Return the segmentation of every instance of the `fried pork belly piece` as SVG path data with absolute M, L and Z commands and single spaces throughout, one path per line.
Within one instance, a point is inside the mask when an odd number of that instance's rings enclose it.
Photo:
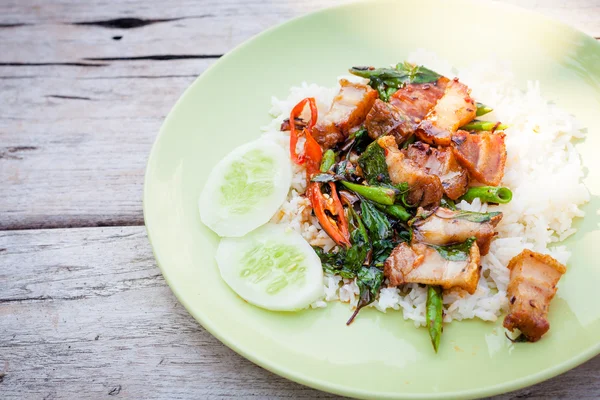
M 434 148 L 425 143 L 418 142 L 408 147 L 407 156 L 428 173 L 438 176 L 441 181 L 445 195 L 452 200 L 456 200 L 466 192 L 469 181 L 468 171 L 460 165 L 457 160 L 452 149 L 443 148 L 439 149 Z
M 486 255 L 489 251 L 490 244 L 495 234 L 495 228 L 503 216 L 501 212 L 481 213 L 462 211 L 458 210 L 456 211 L 440 207 L 425 219 L 416 219 L 412 224 L 414 240 L 421 242 L 440 246 L 464 242 L 471 237 L 475 237 L 481 256 Z M 424 212 L 420 210 L 416 213 L 419 215 Z
M 504 175 L 504 170 L 506 162 L 506 149 L 504 141 L 505 137 L 504 133 L 499 133 L 483 132 L 472 134 L 465 131 L 458 131 L 452 138 L 453 150 L 457 159 L 462 166 L 467 169 L 471 177 L 484 184 L 494 186 L 499 185 Z
M 385 156 L 391 181 L 395 184 L 407 182 L 409 189 L 405 200 L 412 205 L 417 205 L 425 208 L 438 206 L 443 195 L 443 187 L 441 181 L 437 176 L 427 173 L 398 149 L 396 142 L 393 136 L 383 136 L 376 141 L 381 147 L 385 149 Z
M 348 136 L 350 129 L 363 123 L 367 115 L 378 96 L 378 92 L 367 85 L 354 83 L 344 79 L 340 79 L 340 91 L 334 98 L 331 107 L 327 113 L 318 119 L 313 131 L 313 135 L 317 142 L 325 148 L 329 148 L 342 141 Z
M 463 259 L 449 260 L 445 258 L 433 247 L 420 243 L 415 243 L 410 246 L 406 243 L 399 244 L 392 252 L 384 264 L 384 275 L 389 281 L 389 286 L 396 286 L 407 283 L 419 283 L 440 286 L 445 289 L 458 288 L 465 290 L 472 295 L 476 290 L 480 275 L 480 254 L 476 242 L 472 242 L 470 249 Z
M 399 145 L 415 133 L 416 125 L 412 120 L 396 107 L 389 103 L 377 99 L 367 115 L 365 122 L 365 126 L 368 131 L 369 135 L 373 140 L 389 134 L 393 135 Z
M 421 122 L 442 96 L 443 96 L 449 81 L 447 77 L 440 77 L 436 82 L 420 84 L 408 84 L 394 93 L 390 99 L 390 104 L 398 108 L 402 113 L 410 118 L 417 123 Z
M 432 144 L 443 146 L 448 146 L 451 144 L 452 134 L 456 132 L 458 128 L 473 120 L 476 116 L 476 112 L 477 108 L 474 101 L 470 96 L 470 89 L 455 78 L 447 86 L 443 95 L 428 113 L 425 118 L 420 124 L 416 132 L 417 136 L 423 141 Z
M 557 290 L 556 285 L 561 277 L 566 271 L 566 267 L 550 256 L 528 250 L 524 250 L 507 264 L 510 271 L 510 282 L 507 290 L 510 306 L 509 313 L 505 318 L 503 323 L 504 327 L 511 331 L 518 328 L 528 341 L 534 342 L 540 339 L 549 329 L 549 323 L 547 319 L 547 315 L 550 303 Z

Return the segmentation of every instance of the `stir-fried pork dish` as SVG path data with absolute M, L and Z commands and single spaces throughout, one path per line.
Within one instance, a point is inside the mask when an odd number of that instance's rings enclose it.
M 505 124 L 476 119 L 493 110 L 474 99 L 468 86 L 456 78 L 450 79 L 420 66 L 404 63 L 392 68 L 355 67 L 349 72 L 365 79 L 360 83 L 340 80 L 340 89 L 327 112 L 319 116 L 314 99 L 308 98 L 295 107 L 281 129 L 290 131 L 290 153 L 293 161 L 307 167 L 307 195 L 320 226 L 338 246 L 330 252 L 317 249 L 325 271 L 347 278 L 355 278 L 360 291 L 359 302 L 349 324 L 361 309 L 375 300 L 381 288 L 415 284 L 428 285 L 427 323 L 436 352 L 441 332 L 443 291 L 450 290 L 472 294 L 477 291 L 481 272 L 481 258 L 488 254 L 503 214 L 499 212 L 478 213 L 456 209 L 455 202 L 479 198 L 482 203 L 496 204 L 510 202 L 510 188 L 501 187 L 506 161 Z M 510 262 L 509 313 L 503 324 L 509 330 L 518 329 L 527 340 L 536 341 L 548 330 L 547 311 L 565 267 L 550 257 L 529 251 L 525 251 Z M 301 118 L 310 109 L 311 120 Z M 298 146 L 299 139 L 304 137 L 304 146 Z

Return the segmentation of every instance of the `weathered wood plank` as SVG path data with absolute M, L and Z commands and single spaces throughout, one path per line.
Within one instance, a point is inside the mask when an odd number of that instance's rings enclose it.
M 50 399 L 78 399 L 84 392 L 86 398 L 102 398 L 112 395 L 135 399 L 249 398 L 309 398 L 332 399 L 337 397 L 316 391 L 288 381 L 258 367 L 228 349 L 197 324 L 173 296 L 156 267 L 143 226 L 0 232 L 0 392 L 3 399 L 43 398 Z M 576 369 L 549 381 L 496 399 L 598 398 L 600 394 L 600 356 Z
M 0 107 L 0 180 L 2 188 L 0 199 L 0 229 L 139 224 L 143 223 L 141 209 L 143 176 L 148 154 L 161 124 L 173 103 L 194 78 L 189 76 L 147 80 L 129 78 L 107 81 L 81 79 L 75 81 L 64 78 L 38 78 L 23 80 L 1 81 Z M 200 69 L 209 63 L 202 60 L 197 62 Z
M 201 2 L 185 0 L 172 7 L 163 7 L 159 0 L 134 0 L 110 2 L 110 7 L 103 1 L 55 0 L 48 4 L 33 0 L 23 1 L 13 0 L 0 3 L 0 28 L 2 32 L 0 43 L 0 66 L 11 67 L 17 72 L 35 75 L 43 71 L 72 78 L 74 71 L 78 74 L 88 70 L 95 76 L 109 76 L 114 72 L 135 72 L 135 68 L 157 61 L 176 61 L 179 73 L 198 73 L 197 69 L 188 70 L 195 63 L 178 63 L 182 61 L 218 57 L 248 38 L 270 27 L 296 16 L 326 7 L 345 3 L 349 0 L 327 0 L 269 1 L 209 0 Z M 535 10 L 565 22 L 595 37 L 600 37 L 600 6 L 596 0 L 574 0 L 567 3 L 561 0 L 501 0 L 526 8 Z
M 343 3 L 345 0 L 247 1 L 231 0 L 183 1 L 165 8 L 163 1 L 154 0 L 100 1 L 55 0 L 51 2 L 35 0 L 9 0 L 0 2 L 0 153 L 0 229 L 24 229 L 81 226 L 134 225 L 143 223 L 141 204 L 144 167 L 150 148 L 164 117 L 185 88 L 221 54 L 253 35 L 292 17 L 327 6 Z M 559 0 L 546 1 L 526 0 L 521 5 L 560 17 L 592 34 L 600 36 L 600 7 L 596 0 L 577 0 L 565 5 Z
M 194 321 L 172 295 L 155 265 L 143 227 L 110 228 L 0 232 L 0 314 L 1 318 L 0 351 L 0 396 L 4 399 L 73 399 L 85 394 L 85 398 L 102 398 L 112 395 L 133 399 L 226 398 L 266 397 L 281 398 L 330 398 L 334 397 L 289 382 L 266 371 L 243 359 L 221 344 Z

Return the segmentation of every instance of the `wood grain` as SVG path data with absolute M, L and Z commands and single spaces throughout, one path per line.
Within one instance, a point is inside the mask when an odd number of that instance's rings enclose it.
M 175 100 L 193 80 L 193 76 L 150 79 L 130 78 L 104 80 L 90 79 L 46 78 L 0 81 L 0 105 L 0 174 L 2 193 L 0 200 L 0 229 L 28 229 L 58 227 L 143 224 L 141 206 L 144 169 L 152 143 L 164 118 Z M 209 64 L 202 59 L 197 65 L 204 67 Z M 10 102 L 17 97 L 18 102 Z
M 4 399 L 78 399 L 84 392 L 86 398 L 108 398 L 114 396 L 130 399 L 256 398 L 307 398 L 332 399 L 336 397 L 290 382 L 252 364 L 221 344 L 193 320 L 172 294 L 155 265 L 143 227 L 108 227 L 0 232 L 0 397 Z M 495 399 L 600 398 L 600 356 L 576 369 L 547 382 Z
M 155 265 L 143 227 L 126 227 L 4 232 L 0 234 L 0 314 L 2 324 L 0 339 L 0 398 L 5 399 L 59 399 L 119 397 L 133 399 L 228 398 L 243 398 L 247 396 L 287 398 L 333 398 L 329 395 L 293 384 L 250 363 L 222 345 L 191 318 L 171 293 Z
M 343 3 L 343 0 L 249 1 L 229 0 L 181 1 L 167 7 L 159 0 L 91 1 L 63 0 L 5 0 L 0 3 L 0 154 L 0 229 L 19 229 L 127 225 L 141 225 L 143 220 L 141 208 L 143 176 L 146 159 L 163 119 L 184 89 L 218 57 L 249 37 L 292 17 L 325 7 Z M 597 0 L 574 0 L 565 5 L 564 1 L 509 0 L 556 17 L 600 37 L 600 6 Z

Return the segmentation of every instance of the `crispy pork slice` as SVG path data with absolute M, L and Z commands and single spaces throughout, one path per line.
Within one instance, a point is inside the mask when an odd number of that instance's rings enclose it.
M 375 139 L 389 134 L 393 135 L 399 145 L 414 133 L 416 125 L 412 120 L 396 107 L 390 104 L 377 99 L 367 115 L 365 122 L 365 126 L 371 139 Z
M 396 184 L 407 182 L 409 188 L 406 198 L 408 203 L 426 208 L 438 206 L 443 194 L 443 188 L 440 180 L 437 176 L 427 173 L 414 162 L 406 157 L 398 148 L 394 137 L 389 135 L 379 138 L 377 142 L 385 151 L 386 162 L 391 181 Z
M 481 256 L 488 254 L 491 241 L 495 235 L 495 228 L 504 215 L 500 212 L 481 213 L 457 210 L 456 211 L 440 207 L 425 219 L 416 219 L 412 224 L 414 240 L 421 242 L 440 246 L 464 242 L 471 237 L 475 237 Z M 424 212 L 419 210 L 417 216 Z
M 446 257 L 434 247 L 420 243 L 416 243 L 410 246 L 406 243 L 399 244 L 392 252 L 384 264 L 384 275 L 389 281 L 389 286 L 396 286 L 407 283 L 419 283 L 433 285 L 438 285 L 445 289 L 456 288 L 464 289 L 472 295 L 476 290 L 480 275 L 480 256 L 478 247 L 475 241 L 470 240 L 463 245 L 469 246 L 464 253 L 452 252 L 451 257 L 446 253 Z
M 313 135 L 318 143 L 325 148 L 329 148 L 342 141 L 348 136 L 350 129 L 363 123 L 367 115 L 378 96 L 378 92 L 367 85 L 354 83 L 344 79 L 340 79 L 340 91 L 334 98 L 331 107 L 327 113 L 318 119 L 313 131 Z
M 483 132 L 472 134 L 465 131 L 459 131 L 453 135 L 452 140 L 454 154 L 461 165 L 469 171 L 471 177 L 484 184 L 495 186 L 499 185 L 504 175 L 504 171 L 506 160 L 506 149 L 504 140 L 505 136 L 504 133 L 499 133 Z
M 550 303 L 556 292 L 556 285 L 561 277 L 566 271 L 566 267 L 550 256 L 528 250 L 524 250 L 507 264 L 510 271 L 510 282 L 507 290 L 510 306 L 509 313 L 505 318 L 503 323 L 504 327 L 511 331 L 518 328 L 528 341 L 534 342 L 540 339 L 549 329 L 549 323 L 547 319 L 547 315 Z
M 408 84 L 394 93 L 390 99 L 390 103 L 399 109 L 416 123 L 421 122 L 430 110 L 434 107 L 437 102 L 443 95 L 449 80 L 447 77 L 440 77 L 436 82 L 420 84 Z
M 445 195 L 452 200 L 456 200 L 466 192 L 469 181 L 468 171 L 458 163 L 452 149 L 442 148 L 438 149 L 431 147 L 427 144 L 422 142 L 418 142 L 408 147 L 407 156 L 430 174 L 434 174 L 440 178 Z
M 418 265 L 423 261 L 421 256 L 416 253 L 407 243 L 403 242 L 396 246 L 384 263 L 384 275 L 389 281 L 390 286 L 395 287 L 402 284 L 407 283 L 405 277 Z
M 451 144 L 452 134 L 456 132 L 458 128 L 473 120 L 476 116 L 476 112 L 477 108 L 474 101 L 470 96 L 470 89 L 465 85 L 454 79 L 447 86 L 443 95 L 428 113 L 425 118 L 420 124 L 416 132 L 417 136 L 423 141 L 432 144 L 443 146 L 448 146 Z

